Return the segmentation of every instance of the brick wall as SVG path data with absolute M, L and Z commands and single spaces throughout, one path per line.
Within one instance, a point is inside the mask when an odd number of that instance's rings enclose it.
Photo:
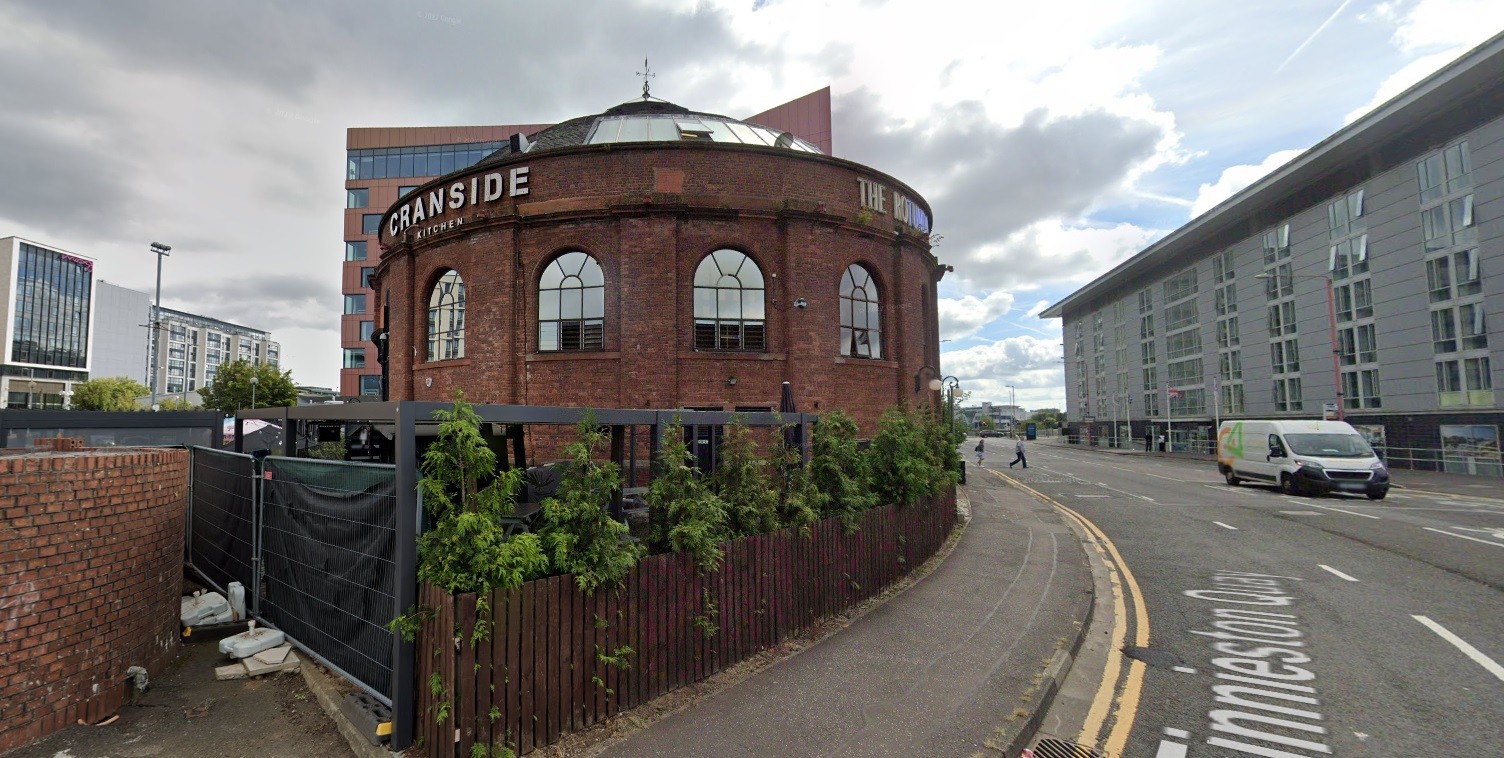
M 178 640 L 188 457 L 185 450 L 130 450 L 0 455 L 0 752 L 22 745 L 82 720 L 93 724 L 115 712 L 127 699 L 127 668 L 140 664 L 154 677 L 174 654 Z
M 472 402 L 627 408 L 777 406 L 782 381 L 790 381 L 800 411 L 846 410 L 871 435 L 884 408 L 901 404 L 938 406 L 939 392 L 914 389 L 914 374 L 938 363 L 937 263 L 926 241 L 911 230 L 897 232 L 891 215 L 864 216 L 859 203 L 858 179 L 873 180 L 922 203 L 917 194 L 893 178 L 844 160 L 778 151 L 666 143 L 660 146 L 550 151 L 517 160 L 530 166 L 529 195 L 444 212 L 427 224 L 464 216 L 459 228 L 416 240 L 412 229 L 383 255 L 377 281 L 391 303 L 391 399 L 446 401 L 460 388 Z M 705 255 L 723 247 L 743 251 L 761 267 L 765 284 L 767 348 L 761 353 L 696 351 L 693 346 L 694 273 Z M 536 285 L 540 273 L 560 252 L 581 249 L 595 258 L 605 274 L 604 347 L 600 352 L 538 353 Z M 840 356 L 839 284 L 843 273 L 854 262 L 866 266 L 880 289 L 882 360 Z M 452 267 L 467 283 L 465 359 L 426 362 L 428 294 L 437 278 Z M 809 307 L 792 307 L 801 296 Z

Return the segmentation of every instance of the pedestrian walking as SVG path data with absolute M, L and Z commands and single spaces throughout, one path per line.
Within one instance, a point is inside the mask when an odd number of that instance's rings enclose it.
M 1157 438 L 1157 444 L 1159 452 L 1166 452 L 1166 438 L 1164 434 L 1160 434 Z
M 984 467 L 984 459 L 985 449 L 984 440 L 979 439 L 975 449 L 977 465 L 980 468 Z
M 1145 452 L 1148 452 L 1152 450 L 1154 440 L 1152 431 L 1146 430 L 1144 437 Z
M 1010 468 L 1017 463 L 1023 462 L 1023 468 L 1028 468 L 1025 452 L 1024 442 L 1021 437 L 1016 437 L 1015 449 L 1016 451 L 1016 458 L 1008 464 Z

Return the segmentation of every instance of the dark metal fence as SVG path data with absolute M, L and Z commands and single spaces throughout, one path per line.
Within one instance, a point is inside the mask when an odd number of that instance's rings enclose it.
M 388 705 L 392 704 L 394 650 L 399 638 L 386 627 L 395 615 L 395 571 L 396 529 L 395 467 L 387 465 L 252 456 L 195 447 L 192 451 L 192 505 L 189 528 L 190 563 L 212 586 L 223 591 L 232 580 L 245 584 L 250 615 L 282 632 L 303 649 Z
M 231 582 L 241 582 L 249 592 L 255 585 L 255 516 L 256 468 L 253 456 L 195 447 L 190 450 L 191 494 L 187 540 L 189 563 L 216 589 L 224 593 Z
M 862 514 L 859 529 L 848 534 L 837 519 L 822 520 L 805 538 L 787 529 L 725 542 L 725 559 L 717 572 L 700 573 L 684 553 L 651 555 L 634 567 L 621 588 L 584 594 L 569 575 L 554 576 L 484 595 L 451 595 L 429 584 L 419 589 L 419 604 L 435 610 L 434 622 L 425 624 L 418 640 L 416 726 L 427 756 L 464 757 L 476 746 L 509 745 L 522 754 L 556 742 L 562 734 L 578 730 L 725 669 L 875 595 L 922 564 L 938 550 L 956 524 L 954 493 L 905 507 L 885 506 Z

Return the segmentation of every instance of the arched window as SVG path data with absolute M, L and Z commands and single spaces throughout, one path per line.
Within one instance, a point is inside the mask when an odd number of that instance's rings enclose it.
M 441 276 L 432 289 L 429 301 L 428 322 L 428 361 L 457 359 L 465 356 L 464 332 L 465 326 L 465 283 L 456 271 L 448 270 Z
M 603 346 L 604 279 L 601 267 L 595 259 L 586 253 L 575 251 L 562 254 L 544 268 L 538 282 L 538 350 L 543 351 L 601 350 Z
M 766 349 L 765 318 L 765 292 L 763 276 L 758 266 L 750 257 L 736 250 L 722 249 L 714 252 L 704 258 L 696 271 L 694 283 L 694 346 L 696 350 L 734 350 L 761 351 Z
M 867 269 L 859 264 L 852 264 L 846 270 L 840 283 L 840 301 L 841 355 L 869 358 L 881 358 L 880 301 L 877 286 Z

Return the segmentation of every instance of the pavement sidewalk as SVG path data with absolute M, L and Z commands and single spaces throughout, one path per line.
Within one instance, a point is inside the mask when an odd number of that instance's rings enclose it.
M 905 591 L 809 649 L 632 734 L 603 745 L 602 754 L 613 756 L 722 756 L 733 755 L 856 756 L 969 755 L 988 750 L 1015 755 L 1049 700 L 1089 622 L 1093 582 L 1082 544 L 1055 511 L 990 472 L 971 468 L 961 495 L 969 500 L 972 517 L 954 550 L 932 572 Z

